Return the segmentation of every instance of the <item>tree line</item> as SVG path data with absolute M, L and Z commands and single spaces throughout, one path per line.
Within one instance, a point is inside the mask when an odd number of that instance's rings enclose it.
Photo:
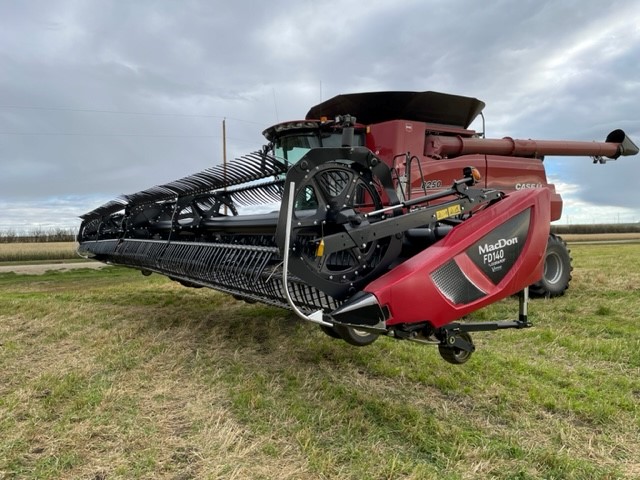
M 628 223 L 624 224 L 620 223 L 614 224 L 599 224 L 565 225 L 551 225 L 551 232 L 559 235 L 566 234 L 600 234 L 623 233 L 636 233 L 640 232 L 640 223 Z
M 76 230 L 72 228 L 51 227 L 51 228 L 34 227 L 30 230 L 21 232 L 11 229 L 0 231 L 0 243 L 34 243 L 57 242 L 71 242 L 76 240 Z

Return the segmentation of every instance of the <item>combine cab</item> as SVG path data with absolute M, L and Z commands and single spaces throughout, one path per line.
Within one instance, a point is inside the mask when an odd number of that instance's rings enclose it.
M 382 335 L 437 344 L 443 358 L 452 363 L 464 363 L 475 349 L 469 332 L 531 326 L 527 318 L 528 285 L 535 294 L 550 296 L 563 294 L 570 280 L 570 256 L 563 241 L 549 233 L 549 222 L 561 218 L 562 200 L 546 180 L 543 155 L 587 155 L 604 164 L 604 159 L 636 154 L 639 150 L 620 129 L 611 133 L 604 142 L 539 141 L 483 138 L 468 127 L 485 105 L 476 99 L 433 92 L 381 92 L 338 96 L 311 109 L 305 120 L 276 124 L 263 132 L 269 143 L 261 151 L 168 184 L 121 197 L 84 215 L 78 238 L 80 253 L 96 260 L 163 274 L 189 287 L 209 287 L 248 301 L 257 301 L 294 310 L 300 318 L 319 324 L 325 333 L 358 346 L 370 344 Z M 467 323 L 456 321 L 473 311 L 518 292 L 521 308 L 517 320 Z M 239 211 L 266 204 L 280 205 L 270 213 L 239 215 Z

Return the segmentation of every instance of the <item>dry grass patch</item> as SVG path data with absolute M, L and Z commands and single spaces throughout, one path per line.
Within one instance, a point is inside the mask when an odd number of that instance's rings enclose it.
M 77 243 L 73 242 L 40 242 L 38 243 L 0 243 L 0 262 L 13 262 L 38 261 L 75 259 L 79 258 L 76 252 Z
M 629 232 L 625 233 L 602 233 L 580 234 L 561 234 L 561 237 L 568 242 L 605 242 L 636 241 L 640 241 L 640 232 Z

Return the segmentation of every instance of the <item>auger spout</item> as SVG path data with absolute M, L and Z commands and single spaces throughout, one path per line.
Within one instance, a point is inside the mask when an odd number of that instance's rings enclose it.
M 456 136 L 427 135 L 425 146 L 425 155 L 436 158 L 450 158 L 471 154 L 498 155 L 520 157 L 542 158 L 547 155 L 562 156 L 577 156 L 606 157 L 612 159 L 616 159 L 621 156 L 630 156 L 638 153 L 638 148 L 623 130 L 617 129 L 610 133 L 604 142 L 533 140 L 514 139 L 510 137 L 499 139 L 490 139 Z

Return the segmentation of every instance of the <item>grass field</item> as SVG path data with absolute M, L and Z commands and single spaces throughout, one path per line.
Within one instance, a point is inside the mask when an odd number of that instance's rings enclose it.
M 0 263 L 35 261 L 43 261 L 58 260 L 77 259 L 79 258 L 76 252 L 76 242 L 42 242 L 40 243 L 0 243 Z
M 285 310 L 245 304 L 207 289 L 187 289 L 156 275 L 147 278 L 129 269 L 84 270 L 38 276 L 0 275 L 0 478 L 128 479 L 133 478 L 210 479 L 597 479 L 640 479 L 640 244 L 620 245 L 572 245 L 575 269 L 570 292 L 563 298 L 532 301 L 529 312 L 536 328 L 474 335 L 478 350 L 467 364 L 455 367 L 441 360 L 435 348 L 383 338 L 369 347 L 359 349 L 323 335 L 315 326 L 297 321 Z M 477 313 L 479 319 L 514 318 L 518 300 L 509 299 Z
M 640 231 L 635 233 L 607 233 L 585 234 L 561 234 L 560 236 L 566 241 L 570 243 L 577 242 L 640 242 Z

